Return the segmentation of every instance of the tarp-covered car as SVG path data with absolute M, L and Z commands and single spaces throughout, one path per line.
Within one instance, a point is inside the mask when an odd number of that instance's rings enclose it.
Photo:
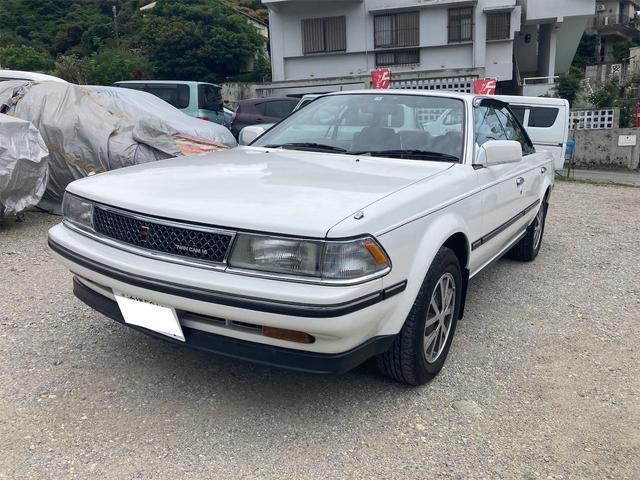
M 37 205 L 45 191 L 48 176 L 47 171 L 48 152 L 44 142 L 38 131 L 30 122 L 2 114 L 0 114 L 0 215 L 14 215 L 18 214 L 28 207 Z
M 31 122 L 40 132 L 49 150 L 49 183 L 39 206 L 48 210 L 59 212 L 64 190 L 71 181 L 90 175 L 128 166 L 183 155 L 214 151 L 236 146 L 236 141 L 227 129 L 219 125 L 189 117 L 165 102 L 145 92 L 110 87 L 84 86 L 51 82 L 35 82 L 16 81 L 0 83 L 0 111 Z

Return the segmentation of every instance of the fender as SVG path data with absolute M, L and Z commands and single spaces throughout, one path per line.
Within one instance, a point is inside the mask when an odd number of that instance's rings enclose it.
M 461 215 L 454 212 L 441 213 L 437 215 L 430 215 L 412 222 L 379 237 L 383 246 L 391 252 L 395 252 L 395 257 L 391 261 L 399 268 L 394 268 L 388 276 L 383 278 L 384 285 L 391 284 L 395 281 L 394 269 L 399 276 L 401 272 L 406 272 L 407 287 L 405 292 L 400 296 L 392 318 L 384 327 L 384 333 L 395 334 L 399 332 L 412 307 L 429 268 L 436 254 L 449 238 L 456 234 L 464 234 L 467 253 L 467 265 L 461 265 L 463 272 L 463 296 L 466 292 L 465 271 L 467 270 L 470 250 L 468 229 Z M 420 238 L 419 242 L 412 241 L 412 249 L 406 241 L 407 238 L 412 239 Z

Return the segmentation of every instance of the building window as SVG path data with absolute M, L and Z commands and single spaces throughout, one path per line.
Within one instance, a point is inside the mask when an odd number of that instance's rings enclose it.
M 398 50 L 387 52 L 380 52 L 376 53 L 376 66 L 381 67 L 405 65 L 411 65 L 420 63 L 420 56 L 419 49 L 413 49 L 409 50 Z
M 473 10 L 472 6 L 467 8 L 457 8 L 448 10 L 448 42 L 456 42 L 471 41 L 473 32 Z
M 342 52 L 346 51 L 346 16 L 308 19 L 302 20 L 302 33 L 303 53 L 307 54 L 337 52 Z
M 511 12 L 501 12 L 495 13 L 487 14 L 487 40 L 500 40 L 509 39 L 511 35 L 510 34 Z
M 374 48 L 389 48 L 415 46 L 419 46 L 419 11 L 384 15 L 378 15 L 374 17 Z

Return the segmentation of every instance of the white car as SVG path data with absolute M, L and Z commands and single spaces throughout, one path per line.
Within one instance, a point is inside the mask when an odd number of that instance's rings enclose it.
M 529 138 L 506 105 L 494 99 L 459 93 L 367 90 L 332 94 L 318 99 L 269 130 L 251 146 L 201 156 L 161 161 L 100 174 L 71 183 L 64 198 L 64 221 L 49 231 L 49 244 L 55 256 L 74 273 L 74 294 L 99 312 L 143 332 L 198 349 L 275 366 L 316 373 L 345 372 L 375 355 L 382 372 L 401 382 L 416 385 L 426 382 L 442 368 L 464 307 L 468 280 L 506 253 L 517 260 L 532 261 L 540 249 L 553 179 L 553 158 L 549 152 L 536 152 Z M 460 123 L 460 129 L 434 137 L 426 127 L 448 109 Z

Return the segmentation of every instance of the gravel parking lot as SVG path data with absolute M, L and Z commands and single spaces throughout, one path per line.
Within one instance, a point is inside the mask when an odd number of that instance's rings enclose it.
M 466 315 L 459 325 L 448 360 L 440 376 L 426 386 L 410 389 L 382 378 L 369 363 L 343 376 L 313 376 L 270 369 L 178 348 L 123 327 L 94 312 L 71 296 L 71 274 L 51 259 L 46 249 L 46 230 L 60 219 L 40 213 L 29 213 L 24 223 L 0 219 L 0 478 L 415 478 L 638 479 L 640 470 L 640 189 L 560 183 L 555 190 L 541 254 L 531 265 L 502 260 L 471 283 Z

